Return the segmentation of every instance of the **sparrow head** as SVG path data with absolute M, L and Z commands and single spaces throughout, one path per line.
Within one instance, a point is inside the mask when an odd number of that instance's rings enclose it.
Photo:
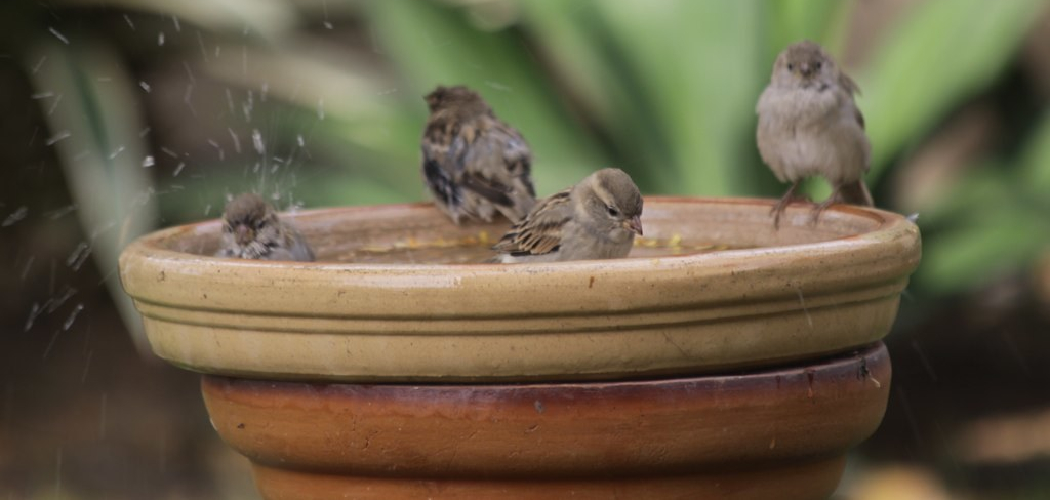
M 789 46 L 779 54 L 774 64 L 772 80 L 775 84 L 786 86 L 796 86 L 806 88 L 815 87 L 819 90 L 823 90 L 835 82 L 837 75 L 837 69 L 833 60 L 829 54 L 825 52 L 821 46 L 813 42 L 806 40 Z
M 435 90 L 424 96 L 431 112 L 435 112 L 448 109 L 454 110 L 467 111 L 477 113 L 485 113 L 490 112 L 489 106 L 479 94 L 462 85 L 452 86 L 453 87 L 438 86 Z
M 639 189 L 628 174 L 618 169 L 609 168 L 600 170 L 592 174 L 578 185 L 579 193 L 576 194 L 577 203 L 582 205 L 586 222 L 593 224 L 596 229 L 607 232 L 614 241 L 633 238 L 634 234 L 641 235 L 643 231 L 640 217 L 643 207 L 643 201 Z
M 265 202 L 260 196 L 254 193 L 242 193 L 227 204 L 222 220 L 223 232 L 239 246 L 246 246 L 272 232 L 276 232 L 279 225 L 276 214 L 270 205 Z

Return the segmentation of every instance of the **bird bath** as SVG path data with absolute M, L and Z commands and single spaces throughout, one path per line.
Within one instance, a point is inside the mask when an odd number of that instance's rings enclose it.
M 478 264 L 508 224 L 455 225 L 426 204 L 338 208 L 300 212 L 293 220 L 317 251 L 318 263 L 272 262 L 213 258 L 219 228 L 217 220 L 166 229 L 138 239 L 120 257 L 121 280 L 144 318 L 153 351 L 176 366 L 203 373 L 202 390 L 214 426 L 224 440 L 251 460 L 259 491 L 268 499 L 375 498 L 609 498 L 818 498 L 832 494 L 841 476 L 846 452 L 876 430 L 885 409 L 890 380 L 889 356 L 880 341 L 894 322 L 900 295 L 921 256 L 918 227 L 899 215 L 872 209 L 837 206 L 811 225 L 807 206 L 791 206 L 774 232 L 766 200 L 649 197 L 642 217 L 645 233 L 628 259 L 520 265 Z

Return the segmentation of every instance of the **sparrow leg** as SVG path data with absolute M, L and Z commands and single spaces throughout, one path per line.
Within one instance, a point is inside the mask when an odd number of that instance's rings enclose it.
M 823 202 L 813 207 L 811 224 L 816 225 L 821 214 L 824 210 L 833 205 L 838 204 L 841 202 L 837 193 L 837 188 L 831 196 L 830 196 Z
M 821 213 L 832 205 L 839 204 L 866 206 L 873 206 L 871 195 L 863 181 L 863 179 L 854 183 L 846 184 L 835 186 L 831 194 L 825 201 L 814 207 L 813 214 L 812 223 L 816 224 Z
M 770 209 L 770 214 L 774 216 L 774 228 L 775 230 L 779 228 L 779 220 L 782 214 L 789 204 L 797 201 L 810 202 L 808 196 L 802 195 L 797 195 L 796 192 L 801 182 L 796 180 L 777 203 Z

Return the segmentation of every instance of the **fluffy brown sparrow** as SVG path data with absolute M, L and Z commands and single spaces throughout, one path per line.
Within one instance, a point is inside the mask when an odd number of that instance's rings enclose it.
M 862 177 L 870 168 L 870 142 L 865 133 L 863 117 L 852 97 L 860 91 L 854 81 L 839 69 L 831 57 L 816 43 L 804 41 L 789 46 L 778 55 L 773 67 L 771 81 L 759 98 L 756 110 L 758 114 L 757 141 L 761 157 L 781 182 L 793 184 L 771 211 L 776 228 L 783 210 L 795 199 L 795 192 L 801 180 L 810 176 L 823 176 L 833 187 L 832 196 L 815 208 L 814 219 L 831 204 L 844 203 L 869 206 L 874 204 Z
M 228 203 L 222 218 L 221 248 L 215 256 L 251 259 L 307 261 L 314 261 L 314 253 L 302 235 L 289 223 L 281 221 L 273 208 L 255 193 L 243 193 Z
M 618 169 L 602 169 L 588 176 L 575 185 L 559 192 L 538 203 L 521 222 L 514 225 L 493 248 L 500 253 L 492 261 L 506 263 L 567 261 L 572 260 L 622 258 L 629 254 L 636 234 L 642 234 L 641 214 L 644 205 L 639 190 L 629 175 Z
M 488 104 L 475 92 L 463 86 L 439 87 L 425 97 L 431 113 L 421 141 L 422 157 L 422 175 L 438 206 L 458 224 L 462 218 L 491 221 L 497 210 L 514 223 L 518 221 L 535 205 L 535 191 L 530 177 L 531 153 L 527 143 L 518 131 L 497 119 Z

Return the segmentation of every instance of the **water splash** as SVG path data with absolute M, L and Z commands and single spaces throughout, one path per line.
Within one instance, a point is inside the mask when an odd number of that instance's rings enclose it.
M 62 140 L 69 138 L 72 134 L 67 130 L 64 130 L 57 133 L 45 141 L 45 146 L 50 146 Z
M 58 94 L 55 98 L 48 110 L 47 113 L 48 116 L 52 115 L 54 111 L 63 98 L 63 94 Z
M 34 73 L 35 75 L 42 66 L 47 59 L 47 55 L 43 56 L 42 56 L 40 60 L 33 66 L 32 71 L 33 75 Z
M 241 146 L 240 142 L 239 137 L 232 128 L 227 128 L 230 134 L 234 144 L 234 149 L 237 154 L 241 153 Z
M 43 214 L 51 220 L 56 220 L 70 214 L 75 211 L 79 208 L 78 204 L 72 204 Z
M 265 145 L 262 139 L 261 134 L 258 129 L 252 129 L 252 138 L 253 146 L 257 153 L 264 155 L 266 151 Z
M 6 217 L 2 223 L 0 223 L 0 227 L 7 227 L 12 225 L 26 218 L 28 214 L 28 207 L 24 205 L 19 207 L 13 212 Z
M 67 257 L 66 264 L 68 266 L 73 266 L 77 261 L 81 260 L 83 253 L 89 252 L 90 246 L 85 242 L 80 242 L 71 254 Z
M 78 303 L 71 312 L 67 318 L 63 325 L 63 331 L 68 331 L 74 323 L 81 312 L 84 308 L 84 303 Z
M 48 27 L 48 29 L 58 40 L 62 42 L 66 45 L 70 45 L 69 40 L 61 33 L 52 27 Z
M 31 330 L 36 320 L 39 316 L 43 310 L 39 303 L 35 302 L 31 305 L 31 309 L 27 319 L 24 325 L 24 332 Z

